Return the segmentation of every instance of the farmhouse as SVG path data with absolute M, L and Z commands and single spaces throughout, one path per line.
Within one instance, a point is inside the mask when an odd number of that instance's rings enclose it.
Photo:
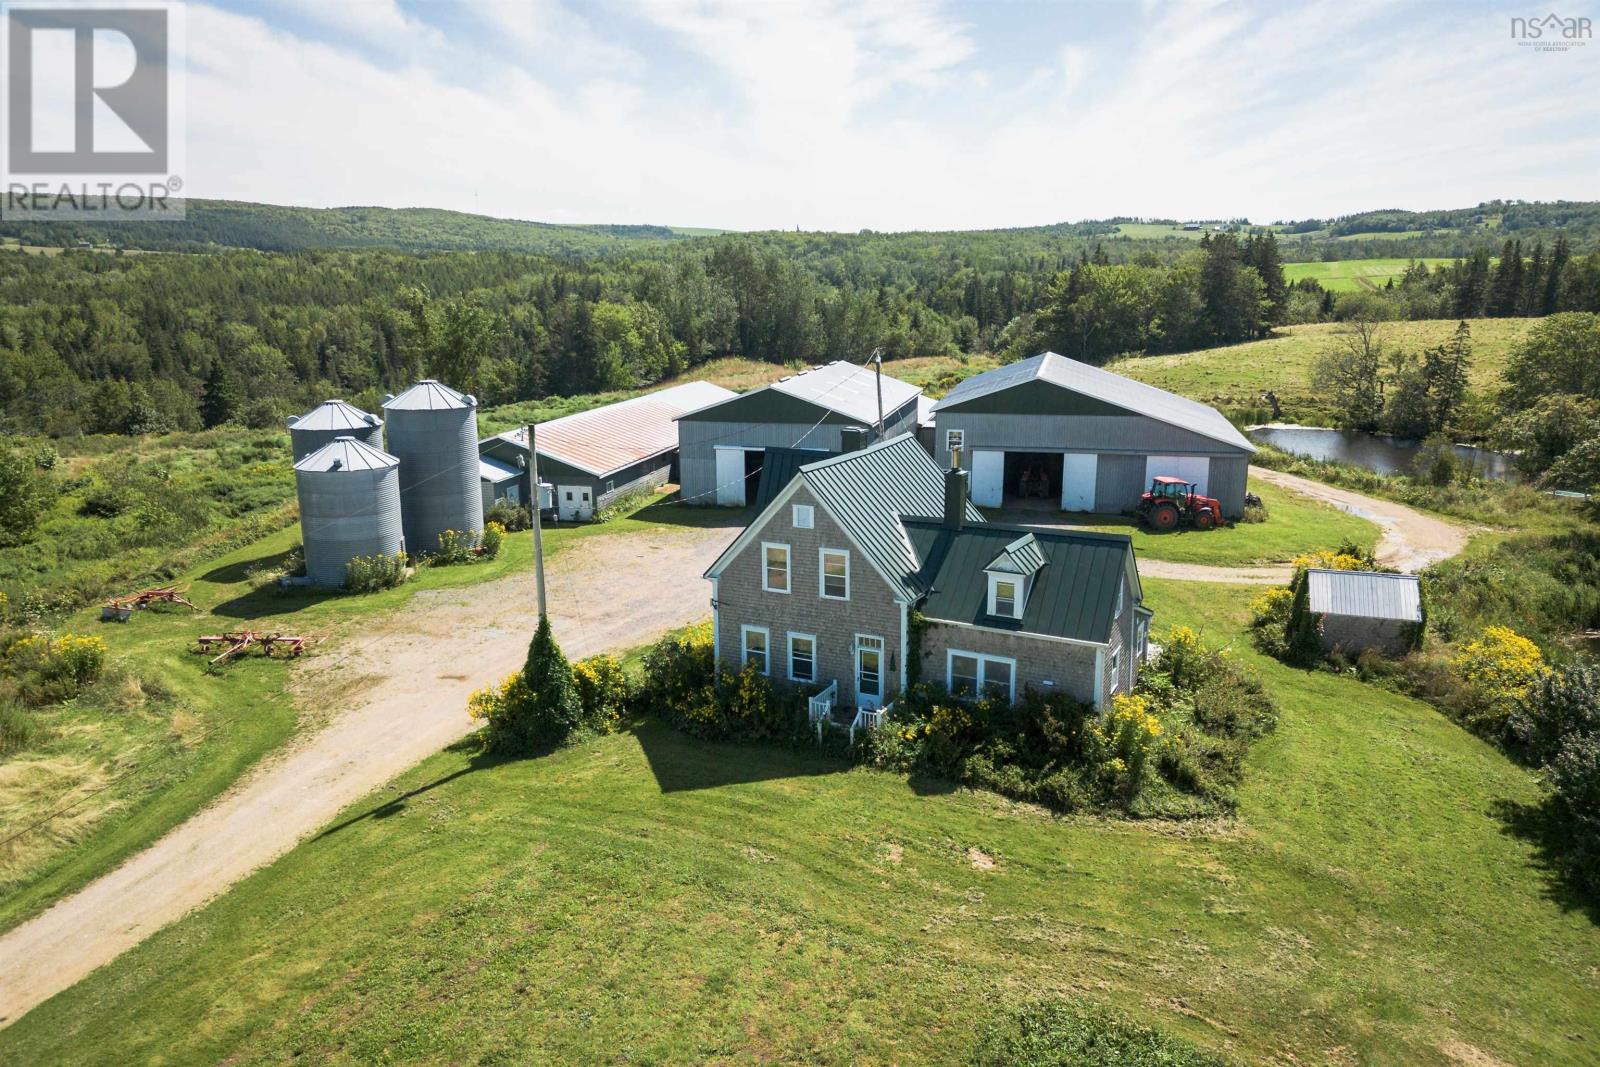
M 1028 686 L 1103 706 L 1113 693 L 1132 687 L 1150 622 L 1128 536 L 987 523 L 968 499 L 967 471 L 941 470 L 909 432 L 845 455 L 805 464 L 706 572 L 713 589 L 715 659 L 736 668 L 751 663 L 775 680 L 832 691 L 838 704 L 871 711 L 890 701 L 909 684 L 909 657 L 916 657 L 921 678 L 940 683 L 957 695 L 989 690 L 1017 700 Z M 913 611 L 922 619 L 913 635 Z
M 1237 428 L 1213 408 L 1110 372 L 1048 352 L 974 376 L 961 383 L 934 407 L 938 456 L 957 448 L 970 458 L 973 500 L 983 507 L 1000 507 L 1033 499 L 1055 505 L 1064 511 L 1114 513 L 1131 510 L 1156 475 L 1171 475 L 1196 483 L 1201 493 L 1218 498 L 1225 516 L 1233 518 L 1243 513 L 1249 456 L 1256 450 Z
M 662 485 L 675 479 L 678 460 L 678 425 L 674 419 L 698 408 L 737 397 L 735 392 L 698 380 L 536 425 L 539 479 L 549 485 L 559 519 L 588 520 L 614 500 L 636 490 Z M 479 451 L 486 509 L 496 499 L 531 499 L 527 470 L 528 438 L 525 426 L 481 441 Z
M 1413 575 L 1314 568 L 1306 571 L 1306 607 L 1317 619 L 1324 649 L 1354 655 L 1370 649 L 1388 655 L 1403 655 L 1416 646 L 1423 620 L 1419 578 Z
M 847 429 L 854 427 L 875 427 L 878 438 L 916 431 L 920 389 L 884 374 L 879 382 L 876 370 L 838 361 L 787 377 L 767 386 L 701 408 L 678 418 L 678 437 L 681 447 L 681 489 L 685 503 L 743 506 L 755 500 L 765 453 L 767 448 L 813 448 L 836 453 L 847 449 Z

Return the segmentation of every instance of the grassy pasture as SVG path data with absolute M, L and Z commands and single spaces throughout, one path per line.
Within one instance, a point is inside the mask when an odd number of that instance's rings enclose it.
M 1326 397 L 1319 395 L 1311 385 L 1312 369 L 1319 355 L 1339 345 L 1339 324 L 1324 323 L 1282 328 L 1271 338 L 1242 344 L 1179 354 L 1131 358 L 1114 364 L 1112 370 L 1217 407 L 1225 413 L 1258 410 L 1263 407 L 1261 393 L 1274 390 L 1289 421 L 1328 425 L 1333 416 Z M 1476 392 L 1498 389 L 1506 355 L 1539 319 L 1479 319 L 1469 322 L 1475 346 L 1469 374 L 1470 385 Z M 1457 320 L 1423 320 L 1385 324 L 1382 335 L 1384 346 L 1415 351 L 1445 342 L 1457 327 Z
M 1600 1034 L 1600 933 L 1593 914 L 1558 895 L 1524 814 L 1539 796 L 1534 777 L 1424 705 L 1329 673 L 1297 672 L 1256 657 L 1240 635 L 1250 589 L 1148 582 L 1159 625 L 1194 623 L 1259 667 L 1283 710 L 1279 730 L 1253 748 L 1237 820 L 1174 824 L 1059 817 L 940 783 L 854 769 L 806 752 L 694 743 L 653 723 L 534 760 L 495 764 L 461 747 L 425 761 L 269 868 L 0 1032 L 0 1058 L 10 1062 L 737 1062 L 775 1060 L 827 1063 L 965 1062 L 977 1027 L 1018 1000 L 1056 991 L 1088 997 L 1247 1062 L 1407 1064 L 1588 1063 Z
M 1284 264 L 1285 277 L 1290 284 L 1303 278 L 1313 278 L 1325 289 L 1339 292 L 1380 289 L 1391 279 L 1397 283 L 1412 260 L 1396 258 L 1298 262 Z M 1419 261 L 1435 266 L 1452 262 L 1449 258 L 1426 258 Z M 1359 235 L 1363 239 L 1376 236 L 1400 238 L 1409 235 L 1397 233 L 1380 235 Z

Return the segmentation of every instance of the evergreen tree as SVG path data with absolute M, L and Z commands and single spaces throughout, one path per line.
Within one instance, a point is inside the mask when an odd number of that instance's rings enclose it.
M 1546 278 L 1546 265 L 1543 241 L 1537 241 L 1523 276 L 1518 310 L 1517 314 L 1521 316 L 1537 315 L 1541 306 Z
M 1508 240 L 1504 243 L 1500 260 L 1495 269 L 1485 312 L 1489 317 L 1516 317 L 1523 290 L 1523 277 L 1524 269 L 1520 241 Z
M 491 718 L 486 740 L 490 750 L 510 755 L 524 755 L 544 747 L 564 743 L 582 722 L 581 700 L 572 668 L 554 638 L 548 617 L 541 617 L 531 642 L 523 670 L 507 691 L 503 712 Z
M 1267 307 L 1266 320 L 1269 325 L 1279 325 L 1286 321 L 1289 289 L 1285 276 L 1275 234 L 1270 230 L 1258 235 L 1254 235 L 1247 239 L 1245 247 L 1245 262 L 1254 268 L 1262 280 Z
M 1556 238 L 1539 303 L 1537 314 L 1548 316 L 1562 310 L 1561 301 L 1563 280 L 1570 257 L 1570 247 L 1567 238 L 1563 235 Z
M 200 405 L 202 422 L 207 429 L 236 420 L 241 403 L 239 391 L 221 358 L 213 358 L 208 372 Z
M 1475 318 L 1484 315 L 1489 293 L 1490 259 L 1488 250 L 1480 248 L 1475 251 L 1467 261 L 1457 263 L 1454 271 L 1455 315 L 1459 318 Z

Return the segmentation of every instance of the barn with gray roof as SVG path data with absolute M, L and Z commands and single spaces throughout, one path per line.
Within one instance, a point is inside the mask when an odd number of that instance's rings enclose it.
M 960 448 L 972 475 L 972 497 L 980 506 L 1043 505 L 1076 512 L 1119 513 L 1131 510 L 1157 474 L 1175 476 L 1196 483 L 1203 494 L 1218 498 L 1225 515 L 1233 519 L 1243 513 L 1249 458 L 1256 450 L 1240 431 L 1214 408 L 1096 367 L 1048 352 L 967 378 L 934 406 L 936 455 L 943 460 L 952 448 Z
M 834 454 L 917 429 L 919 388 L 884 374 L 879 381 L 874 369 L 839 361 L 791 375 L 773 383 L 678 417 L 682 497 L 686 503 L 743 506 L 756 501 L 766 449 L 817 449 Z

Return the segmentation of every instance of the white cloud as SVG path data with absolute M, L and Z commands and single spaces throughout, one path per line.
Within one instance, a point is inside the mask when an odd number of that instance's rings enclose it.
M 581 15 L 551 0 L 453 9 L 456 19 L 423 23 L 435 9 L 277 0 L 330 32 L 308 41 L 250 15 L 192 5 L 189 32 L 190 190 L 193 194 L 312 204 L 431 205 L 553 221 L 638 221 L 743 227 L 878 229 L 1021 225 L 1115 214 L 1305 216 L 1388 206 L 1455 207 L 1493 196 L 1587 197 L 1600 166 L 1593 101 L 1600 97 L 1600 42 L 1573 54 L 1537 54 L 1512 45 L 1500 15 L 1373 3 L 1271 7 L 1151 4 L 1109 39 L 1041 4 L 1037 46 L 1026 63 L 986 36 L 981 14 L 964 23 L 935 1 L 736 4 L 719 0 L 652 0 L 644 9 L 600 7 Z

